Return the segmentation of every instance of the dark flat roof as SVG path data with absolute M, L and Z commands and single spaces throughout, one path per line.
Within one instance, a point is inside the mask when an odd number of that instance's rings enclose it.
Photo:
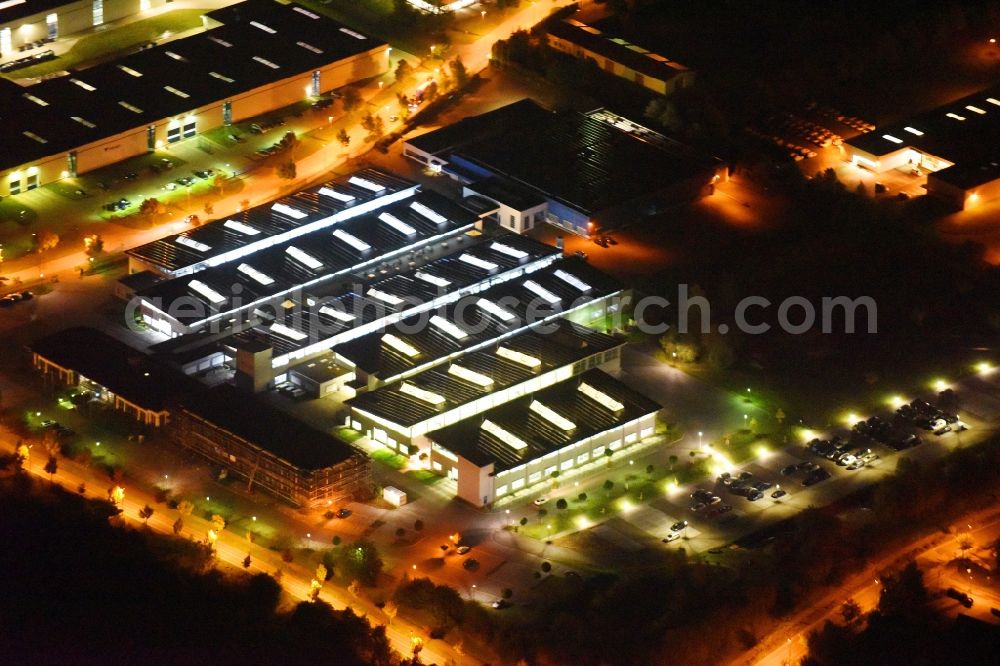
M 847 140 L 848 145 L 878 157 L 911 147 L 925 153 L 943 158 L 959 166 L 971 166 L 978 169 L 978 165 L 1000 160 L 1000 84 L 922 113 Z
M 570 379 L 442 429 L 427 434 L 429 439 L 480 467 L 494 463 L 494 473 L 513 468 L 579 441 L 614 428 L 659 410 L 662 406 L 628 387 L 602 371 L 593 369 Z M 567 433 L 528 408 L 536 400 L 573 423 L 576 427 Z M 583 382 L 624 405 L 622 411 L 613 411 L 578 390 Z M 517 449 L 494 434 L 483 430 L 482 425 L 487 419 L 527 444 L 527 448 Z
M 531 100 L 523 100 L 429 133 L 408 141 L 410 145 L 435 154 L 450 153 L 450 165 L 461 170 L 465 162 L 587 214 L 592 215 L 617 205 L 656 193 L 677 182 L 704 175 L 707 182 L 713 172 L 715 161 L 697 154 L 687 147 L 631 122 L 624 129 L 619 117 L 607 113 L 547 112 Z M 517 136 L 517 150 L 511 148 L 512 136 Z
M 31 351 L 65 368 L 71 369 L 133 403 L 150 410 L 163 411 L 173 399 L 201 390 L 202 385 L 180 372 L 98 330 L 84 327 L 73 327 L 45 337 L 28 346 Z
M 305 471 L 313 471 L 333 466 L 359 454 L 351 446 L 330 434 L 312 428 L 295 418 L 228 384 L 222 384 L 182 400 L 181 405 L 186 411 L 263 449 Z
M 169 42 L 26 88 L 5 79 L 0 80 L 0 122 L 4 127 L 4 149 L 0 161 L 0 170 L 24 165 L 49 156 L 61 154 L 87 144 L 189 112 L 196 109 L 385 45 L 381 40 L 368 37 L 295 4 L 284 5 L 268 0 L 252 0 L 208 14 L 228 23 L 195 35 Z
M 624 345 L 626 341 L 622 337 L 607 335 L 565 320 L 559 320 L 557 330 L 546 335 L 530 330 L 502 342 L 504 347 L 538 359 L 542 363 L 537 371 L 498 355 L 495 349 L 482 350 L 459 357 L 446 367 L 440 366 L 417 374 L 407 379 L 348 400 L 345 404 L 404 427 L 412 426 L 431 418 L 442 411 L 450 410 L 557 368 L 568 366 L 586 357 Z M 399 390 L 403 382 L 445 397 L 447 402 L 444 408 L 440 409 Z M 489 387 L 463 380 L 448 370 L 453 365 L 488 377 L 493 383 Z
M 575 256 L 561 259 L 518 280 L 503 282 L 479 293 L 464 297 L 430 313 L 424 313 L 410 317 L 385 330 L 374 332 L 335 346 L 333 351 L 365 372 L 386 379 L 472 348 L 481 347 L 499 339 L 512 337 L 528 326 L 529 319 L 535 322 L 564 313 L 573 306 L 595 301 L 621 290 L 620 283 Z M 459 339 L 429 322 L 430 314 L 439 316 L 466 331 L 466 336 Z M 531 287 L 533 283 L 556 296 L 560 301 L 549 306 Z M 557 272 L 575 277 L 590 287 L 583 293 L 558 276 Z M 507 313 L 507 319 L 480 306 L 481 300 L 501 306 Z M 409 356 L 393 344 L 397 338 L 417 350 L 416 356 Z
M 548 26 L 548 33 L 554 36 L 578 45 L 650 77 L 665 81 L 669 80 L 689 68 L 638 45 L 632 44 L 620 37 L 605 34 L 597 28 L 582 23 L 573 19 L 551 22 Z
M 968 190 L 991 182 L 1000 179 L 1000 156 L 997 160 L 986 162 L 977 162 L 964 164 L 958 163 L 928 175 L 937 180 L 950 184 L 963 190 Z
M 492 176 L 466 185 L 466 187 L 480 195 L 487 197 L 517 210 L 525 210 L 545 203 L 545 199 L 538 192 L 507 179 L 496 176 Z

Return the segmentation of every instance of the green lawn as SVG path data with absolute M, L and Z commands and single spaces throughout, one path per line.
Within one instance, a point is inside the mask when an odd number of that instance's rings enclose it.
M 15 78 L 36 77 L 71 68 L 75 68 L 128 50 L 161 37 L 166 32 L 176 33 L 202 26 L 201 15 L 206 11 L 198 8 L 172 11 L 158 16 L 102 31 L 80 39 L 68 52 L 51 61 L 11 72 L 8 77 Z
M 405 457 L 386 448 L 375 450 L 371 455 L 372 458 L 396 470 L 402 469 L 405 465 L 406 461 Z

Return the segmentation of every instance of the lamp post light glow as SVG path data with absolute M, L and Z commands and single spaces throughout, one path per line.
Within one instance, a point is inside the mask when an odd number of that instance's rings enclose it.
M 976 369 L 977 373 L 981 376 L 985 376 L 991 374 L 995 371 L 995 367 L 987 362 L 981 362 L 976 365 Z

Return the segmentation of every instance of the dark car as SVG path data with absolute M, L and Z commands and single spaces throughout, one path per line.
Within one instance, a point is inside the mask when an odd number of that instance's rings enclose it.
M 746 471 L 739 473 L 739 479 L 742 481 L 748 481 L 749 479 L 753 478 L 753 474 L 750 472 Z
M 772 486 L 772 483 L 765 481 L 759 481 L 755 483 L 754 482 L 753 486 L 756 490 L 760 491 L 764 491 L 768 489 Z
M 791 464 L 786 466 L 780 470 L 780 474 L 784 476 L 788 476 L 794 474 L 798 471 L 798 466 L 794 464 Z
M 342 508 L 337 511 L 336 516 L 341 519 L 344 519 L 350 516 L 352 513 L 348 508 Z
M 808 487 L 816 484 L 827 479 L 831 476 L 830 472 L 821 468 L 810 472 L 802 483 L 802 485 Z
M 464 561 L 462 565 L 466 570 L 473 571 L 479 568 L 479 564 L 477 560 L 473 558 L 469 558 Z
M 329 108 L 334 102 L 333 98 L 328 98 L 324 97 L 314 102 L 311 106 L 314 110 L 319 110 Z
M 674 532 L 678 532 L 686 528 L 689 524 L 687 520 L 682 520 L 673 524 L 670 529 Z
M 771 497 L 774 499 L 779 499 L 787 495 L 787 491 L 780 489 L 778 489 L 771 493 Z
M 750 490 L 746 495 L 746 499 L 751 502 L 757 501 L 763 498 L 763 493 L 757 490 Z
M 963 606 L 970 609 L 973 605 L 973 599 L 969 595 L 954 588 L 949 588 L 946 592 L 947 596 L 956 600 Z

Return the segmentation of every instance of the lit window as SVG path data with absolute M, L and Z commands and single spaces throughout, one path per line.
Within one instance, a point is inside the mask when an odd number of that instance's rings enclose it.
M 560 415 L 550 408 L 536 400 L 529 405 L 529 410 L 537 414 L 547 421 L 559 428 L 565 431 L 573 431 L 577 426 L 571 421 Z
M 174 52 L 170 51 L 165 51 L 165 55 L 175 60 L 182 62 L 188 62 L 187 58 Z
M 987 102 L 996 106 L 1000 106 L 1000 100 L 991 97 L 986 99 Z
M 95 128 L 96 126 L 95 124 L 81 117 L 76 116 L 72 116 L 71 119 L 80 124 L 86 127 L 91 128 Z
M 301 41 L 297 41 L 296 44 L 301 47 L 313 53 L 318 54 L 322 54 L 324 51 L 308 43 Z
M 213 36 L 209 36 L 208 39 L 218 44 L 227 48 L 232 48 L 233 44 L 227 41 L 217 37 Z
M 316 258 L 302 250 L 294 246 L 290 246 L 286 248 L 286 253 L 290 256 L 314 271 L 322 268 L 323 264 Z
M 517 249 L 505 244 L 497 242 L 492 242 L 489 248 L 493 250 L 517 259 L 522 259 L 528 256 L 528 253 L 522 250 Z
M 49 105 L 49 103 L 42 99 L 36 96 L 29 93 L 24 93 L 23 97 L 39 105 L 44 107 Z
M 368 39 L 364 35 L 345 27 L 341 27 L 340 31 L 353 37 L 356 39 L 361 40 Z
M 441 215 L 427 206 L 419 202 L 412 202 L 410 208 L 431 221 L 439 225 L 447 222 L 447 218 Z
M 346 243 L 359 252 L 365 252 L 371 249 L 371 246 L 353 235 L 346 232 L 340 229 L 338 229 L 333 232 L 333 236 Z
M 274 279 L 262 272 L 245 263 L 241 263 L 237 268 L 238 271 L 250 277 L 254 280 L 262 285 L 267 286 L 274 283 Z
M 223 225 L 225 227 L 244 235 L 255 236 L 261 233 L 259 230 L 242 222 L 234 220 L 226 220 Z
M 380 192 L 384 190 L 384 186 L 361 177 L 353 176 L 349 178 L 348 182 L 364 189 L 374 192 Z
M 533 280 L 528 280 L 524 282 L 524 287 L 538 296 L 550 304 L 556 304 L 560 302 L 561 298 Z
M 506 347 L 501 346 L 497 349 L 496 354 L 501 357 L 526 367 L 533 369 L 540 367 L 541 363 L 540 359 Z
M 554 270 L 554 275 L 558 278 L 582 292 L 586 292 L 591 290 L 591 286 L 573 275 L 560 269 Z
M 382 341 L 395 350 L 411 358 L 413 358 L 419 355 L 419 351 L 414 347 L 392 333 L 388 333 L 382 336 Z
M 956 120 L 963 121 L 966 119 L 963 116 L 953 113 L 950 112 L 945 115 L 948 117 Z
M 203 243 L 197 241 L 186 236 L 181 235 L 176 237 L 176 243 L 196 250 L 200 252 L 206 252 L 211 250 L 211 247 Z
M 520 451 L 527 448 L 528 444 L 522 439 L 514 435 L 509 431 L 488 419 L 485 419 L 482 424 L 482 430 L 491 434 L 498 438 L 501 442 L 516 450 Z
M 21 133 L 27 137 L 39 143 L 43 144 L 47 143 L 47 140 L 36 134 L 29 131 L 25 131 Z
M 429 323 L 441 329 L 450 336 L 458 340 L 464 339 L 468 337 L 468 333 L 453 323 L 438 315 L 434 315 L 430 317 Z
M 339 192 L 327 187 L 323 187 L 318 190 L 318 194 L 336 199 L 342 202 L 347 203 L 355 200 L 355 196 L 348 194 Z
M 315 20 L 320 18 L 320 16 L 302 7 L 298 6 L 293 6 L 292 9 L 297 12 Z
M 400 387 L 400 392 L 437 407 L 444 405 L 447 401 L 443 396 L 421 388 L 407 382 L 403 382 Z
M 280 202 L 273 204 L 272 207 L 272 211 L 283 214 L 297 220 L 307 217 L 307 213 L 301 211 L 285 204 Z
M 270 329 L 271 333 L 277 334 L 296 341 L 301 341 L 306 339 L 309 335 L 291 328 L 280 323 L 274 323 Z
M 226 301 L 226 298 L 224 297 L 218 292 L 200 280 L 195 279 L 190 282 L 189 286 L 191 289 L 205 298 L 211 303 L 215 305 L 220 305 Z

